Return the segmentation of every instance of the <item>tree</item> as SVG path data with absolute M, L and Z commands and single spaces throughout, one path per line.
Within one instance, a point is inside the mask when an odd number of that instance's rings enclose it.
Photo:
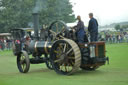
M 40 10 L 38 10 L 40 13 L 40 22 L 43 24 L 48 24 L 48 25 L 52 22 L 56 20 L 62 20 L 67 23 L 74 22 L 75 20 L 75 15 L 73 13 L 72 6 L 70 2 L 68 1 L 70 0 L 45 0 L 41 1 L 43 0 L 38 0 L 39 2 L 37 4 L 36 8 L 40 8 Z M 43 6 L 43 8 L 41 5 L 42 2 Z M 37 7 L 37 6 L 41 6 L 41 7 Z
M 125 30 L 128 28 L 128 25 L 122 25 L 121 28 Z
M 118 23 L 116 26 L 115 24 L 115 28 L 117 31 L 121 29 L 121 27 Z
M 2 10 L 1 9 L 0 24 L 0 29 L 1 27 L 0 31 L 3 32 L 8 32 L 9 29 L 17 28 L 26 27 L 28 26 L 28 22 L 32 21 L 31 20 L 31 15 L 29 14 L 33 12 L 30 11 L 32 10 L 33 2 L 30 0 L 2 0 L 2 5 L 0 6 L 5 8 Z
M 57 20 L 62 20 L 66 22 L 67 23 L 76 21 L 75 20 L 75 16 L 73 15 L 72 6 L 69 1 L 70 0 L 1 0 L 0 5 L 0 9 L 1 7 L 4 9 L 0 10 L 0 32 L 8 32 L 9 29 L 18 28 L 23 28 L 28 27 L 28 25 L 31 21 L 32 23 L 32 14 L 34 10 L 34 9 L 38 9 L 38 11 L 36 11 L 40 13 L 40 21 L 41 25 L 43 24 L 47 24 L 49 25 L 52 21 Z

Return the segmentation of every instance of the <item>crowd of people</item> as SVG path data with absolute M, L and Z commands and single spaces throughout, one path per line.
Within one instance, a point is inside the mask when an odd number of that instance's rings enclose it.
M 12 40 L 10 39 L 6 39 L 0 38 L 0 51 L 7 50 L 11 50 L 12 44 Z
M 110 33 L 112 34 L 104 32 L 104 34 L 100 34 L 99 36 L 99 40 L 104 41 L 106 41 L 106 43 L 128 43 L 128 32 L 124 32 L 114 33 Z

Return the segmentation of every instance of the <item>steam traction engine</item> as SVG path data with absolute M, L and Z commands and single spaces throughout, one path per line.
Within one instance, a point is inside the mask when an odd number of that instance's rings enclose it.
M 33 64 L 46 63 L 46 64 L 49 69 L 53 69 L 57 73 L 65 75 L 69 75 L 75 72 L 80 68 L 84 70 L 94 70 L 103 65 L 108 61 L 108 57 L 106 57 L 105 50 L 105 42 L 93 42 L 89 43 L 89 42 L 82 43 L 78 43 L 77 40 L 76 36 L 76 32 L 74 28 L 70 28 L 62 21 L 56 21 L 51 24 L 47 29 L 41 29 L 39 34 L 39 22 L 38 15 L 37 13 L 33 14 L 34 18 L 34 36 L 35 37 L 31 38 L 30 44 L 27 46 L 22 46 L 23 44 L 21 38 L 19 38 L 21 43 L 19 43 L 19 47 L 15 41 L 15 35 L 14 38 L 14 44 L 15 50 L 13 51 L 16 51 L 15 54 L 17 57 L 17 64 L 19 71 L 23 73 L 27 73 L 29 71 L 30 63 Z M 15 29 L 12 30 L 12 35 L 14 35 L 14 33 Z M 30 59 L 29 55 L 33 55 L 32 56 Z

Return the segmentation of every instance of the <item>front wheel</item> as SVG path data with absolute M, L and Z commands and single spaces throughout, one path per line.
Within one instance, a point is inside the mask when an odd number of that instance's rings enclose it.
M 29 70 L 30 66 L 30 62 L 28 54 L 26 51 L 23 51 L 21 54 L 17 55 L 17 66 L 20 72 L 23 73 L 27 73 Z

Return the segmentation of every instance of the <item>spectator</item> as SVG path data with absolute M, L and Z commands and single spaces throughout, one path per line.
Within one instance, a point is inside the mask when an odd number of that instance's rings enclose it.
M 113 41 L 113 43 L 116 43 L 116 38 L 115 34 L 112 35 Z
M 126 39 L 126 40 L 128 44 L 128 34 L 125 35 Z
M 11 40 L 9 39 L 6 40 L 7 46 L 7 50 L 10 50 L 11 48 Z

